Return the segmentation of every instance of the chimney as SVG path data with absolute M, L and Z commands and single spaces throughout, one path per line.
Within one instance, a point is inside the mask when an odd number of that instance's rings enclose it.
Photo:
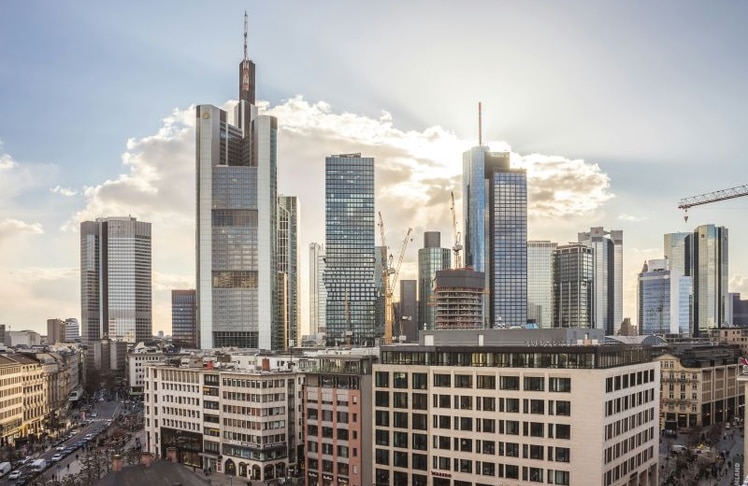
M 150 467 L 152 459 L 151 453 L 149 452 L 142 452 L 141 455 L 141 464 L 147 467 L 145 468 Z
M 114 472 L 118 472 L 122 470 L 123 465 L 123 461 L 121 456 L 119 454 L 115 454 L 112 459 L 112 469 Z
M 172 446 L 166 448 L 167 461 L 172 463 L 176 463 L 178 462 L 177 455 L 177 448 Z

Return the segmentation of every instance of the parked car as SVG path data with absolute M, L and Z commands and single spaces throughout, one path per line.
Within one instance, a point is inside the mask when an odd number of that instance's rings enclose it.
M 57 462 L 61 460 L 63 456 L 62 455 L 61 453 L 55 453 L 51 458 L 51 462 Z
M 22 474 L 22 471 L 20 470 L 14 470 L 8 475 L 8 479 L 10 480 L 14 480 L 20 478 Z

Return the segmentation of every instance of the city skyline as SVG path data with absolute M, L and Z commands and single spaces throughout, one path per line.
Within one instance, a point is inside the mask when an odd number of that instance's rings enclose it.
M 537 6 L 480 4 L 484 12 L 479 20 L 471 9 L 436 4 L 425 17 L 419 6 L 388 3 L 351 10 L 334 2 L 316 10 L 292 1 L 298 16 L 280 14 L 288 6 L 230 3 L 221 11 L 166 2 L 155 7 L 118 6 L 111 12 L 88 2 L 66 7 L 32 2 L 0 6 L 0 41 L 10 46 L 0 63 L 4 73 L 0 98 L 5 110 L 0 125 L 0 289 L 7 298 L 0 320 L 14 329 L 44 330 L 48 316 L 79 316 L 79 222 L 101 216 L 127 214 L 154 223 L 154 331 L 170 329 L 170 290 L 194 287 L 194 104 L 205 102 L 231 109 L 236 85 L 235 63 L 241 60 L 241 15 L 246 7 L 250 14 L 249 52 L 262 68 L 257 80 L 260 110 L 279 119 L 278 192 L 296 195 L 304 208 L 299 245 L 323 241 L 324 157 L 332 153 L 362 152 L 377 159 L 376 204 L 387 222 L 388 241 L 395 241 L 412 225 L 416 242 L 424 231 L 442 231 L 446 248 L 451 246 L 449 191 L 453 190 L 461 208 L 461 153 L 477 143 L 477 101 L 484 101 L 484 144 L 498 151 L 511 145 L 512 163 L 528 170 L 528 239 L 567 242 L 592 225 L 625 230 L 623 317 L 636 317 L 636 277 L 644 260 L 662 257 L 662 235 L 709 224 L 727 227 L 735 249 L 748 237 L 739 224 L 747 204 L 743 199 L 691 209 L 687 225 L 676 205 L 679 198 L 736 185 L 729 174 L 741 168 L 745 69 L 727 60 L 740 58 L 748 39 L 738 22 L 747 7 L 729 4 L 711 8 L 701 38 L 686 35 L 708 8 L 686 2 L 674 16 L 667 3 L 655 6 L 602 4 L 591 11 L 582 3 Z M 325 23 L 349 16 L 371 20 L 345 43 L 312 20 L 326 18 Z M 731 254 L 729 291 L 748 292 L 746 255 Z M 417 276 L 417 245 L 409 247 L 400 277 L 407 279 Z M 507 28 L 502 33 L 464 21 L 468 17 L 480 24 L 500 17 Z M 422 41 L 412 41 L 406 28 L 414 17 L 422 20 Z M 39 144 L 39 118 L 58 121 Z M 30 52 L 42 46 L 50 61 L 40 64 Z M 395 77 L 390 69 L 373 72 L 369 66 L 388 64 L 399 70 Z M 307 293 L 302 289 L 300 315 L 306 317 Z M 272 34 L 281 28 L 294 33 L 283 40 Z M 551 35 L 559 23 L 565 24 L 565 36 Z M 386 40 L 373 34 L 384 27 L 391 33 Z M 497 70 L 512 74 L 496 85 Z M 157 22 L 169 12 L 173 27 Z M 194 36 L 208 28 L 210 36 Z

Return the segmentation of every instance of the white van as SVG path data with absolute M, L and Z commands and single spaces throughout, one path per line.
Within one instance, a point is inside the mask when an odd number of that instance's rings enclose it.
M 676 444 L 672 444 L 670 450 L 674 453 L 679 453 L 687 450 L 688 448 L 684 445 Z
M 11 468 L 11 463 L 9 462 L 4 462 L 0 463 L 0 478 L 9 472 L 10 472 Z
M 35 472 L 40 472 L 47 468 L 47 464 L 45 459 L 38 459 L 33 461 L 31 465 L 31 469 Z

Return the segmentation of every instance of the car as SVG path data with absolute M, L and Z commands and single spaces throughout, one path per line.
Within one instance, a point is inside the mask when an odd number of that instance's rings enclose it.
M 61 444 L 56 447 L 57 452 L 58 451 L 61 452 L 65 450 L 65 445 Z
M 63 456 L 62 455 L 61 453 L 55 453 L 51 458 L 51 462 L 57 462 L 61 460 Z
M 90 415 L 90 417 L 94 418 L 98 417 L 98 413 L 96 412 L 92 412 Z
M 8 479 L 11 480 L 12 480 L 20 478 L 22 474 L 22 471 L 20 470 L 15 470 L 10 473 L 9 472 Z
M 31 460 L 30 459 L 29 457 L 24 457 L 26 458 L 19 459 L 17 462 L 18 465 L 24 465 Z
M 107 425 L 111 425 L 112 423 L 112 419 L 107 419 L 106 422 Z

